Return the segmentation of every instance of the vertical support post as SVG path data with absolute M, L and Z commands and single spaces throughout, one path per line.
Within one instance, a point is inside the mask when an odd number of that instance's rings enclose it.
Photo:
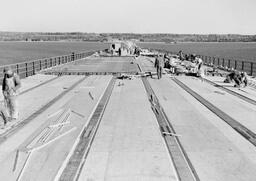
M 242 61 L 242 70 L 244 70 L 244 61 Z
M 75 54 L 76 53 L 72 52 L 71 59 L 71 61 L 74 61 L 75 59 Z
M 45 68 L 48 68 L 47 61 L 47 59 L 45 59 Z
M 253 76 L 253 62 L 250 63 L 251 65 L 250 75 Z
M 19 73 L 19 64 L 16 65 L 16 71 L 18 75 Z
M 225 59 L 223 57 L 222 62 L 222 66 L 225 67 Z
M 218 67 L 220 64 L 220 59 L 218 57 Z
M 42 64 L 40 59 L 39 62 L 39 70 L 42 70 Z
M 35 71 L 36 73 L 35 68 L 35 62 L 33 60 L 32 65 L 32 70 L 33 68 L 32 72 L 34 76 L 35 75 Z
M 235 60 L 235 69 L 237 69 L 237 60 Z
M 25 65 L 25 76 L 28 77 L 28 66 L 26 62 Z
M 231 63 L 231 60 L 229 58 L 228 63 L 228 68 L 231 68 L 231 64 L 230 66 Z

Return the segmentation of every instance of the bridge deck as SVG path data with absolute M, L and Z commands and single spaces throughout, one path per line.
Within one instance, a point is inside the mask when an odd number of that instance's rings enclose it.
M 202 82 L 196 78 L 191 77 L 166 75 L 159 81 L 155 75 L 151 78 L 132 77 L 131 79 L 123 80 L 117 79 L 111 75 L 94 75 L 86 76 L 72 75 L 59 76 L 39 74 L 22 80 L 22 89 L 19 97 L 20 111 L 20 117 L 18 121 L 9 123 L 6 128 L 0 130 L 0 160 L 1 166 L 0 177 L 6 180 L 120 180 L 180 180 L 239 181 L 254 181 L 256 176 L 256 105 L 252 102 L 256 100 L 256 91 L 249 87 L 239 90 L 221 82 L 223 78 L 217 77 L 207 77 L 211 82 Z M 120 73 L 127 72 L 133 74 L 140 71 L 155 71 L 151 59 L 126 57 L 103 58 L 96 57 L 81 60 L 47 70 L 49 72 L 110 72 Z M 224 86 L 229 90 L 221 89 L 220 85 Z M 232 91 L 240 95 L 233 94 Z

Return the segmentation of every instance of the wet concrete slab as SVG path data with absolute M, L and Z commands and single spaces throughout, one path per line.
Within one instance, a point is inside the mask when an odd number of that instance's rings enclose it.
M 177 180 L 175 170 L 159 130 L 155 116 L 152 111 L 144 88 L 141 79 L 134 79 L 132 80 L 123 80 L 119 85 L 119 81 L 117 81 L 113 91 L 99 128 L 84 166 L 80 175 L 79 180 L 161 180 Z
M 142 70 L 140 71 L 145 72 L 156 72 L 156 68 L 154 68 L 154 60 L 153 58 L 145 57 L 139 56 L 141 57 L 137 57 L 136 60 L 136 61 L 139 65 Z
M 152 79 L 149 80 L 152 87 L 177 134 L 181 135 L 179 138 L 181 142 L 200 179 L 200 180 L 219 181 L 233 180 L 242 181 L 254 181 L 256 174 L 256 164 L 255 160 L 256 156 L 256 151 L 255 147 L 218 117 L 201 104 L 189 94 L 181 88 L 169 78 L 167 77 L 160 80 Z M 199 88 L 199 81 L 195 86 Z
M 90 57 L 92 58 L 88 58 L 73 62 L 60 66 L 52 68 L 46 71 L 43 72 L 48 73 L 57 73 L 55 72 L 73 73 L 77 72 L 84 73 L 90 73 L 94 72 L 101 73 L 109 73 L 113 72 L 126 73 L 130 72 L 131 73 L 137 73 L 139 70 L 137 64 L 134 63 L 134 57 Z

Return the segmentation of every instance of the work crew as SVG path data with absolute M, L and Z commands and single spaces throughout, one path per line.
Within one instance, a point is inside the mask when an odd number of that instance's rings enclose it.
M 241 84 L 244 83 L 244 86 L 247 86 L 248 81 L 247 78 L 247 74 L 243 72 L 234 71 L 232 72 L 225 77 L 227 78 L 223 81 L 226 83 L 231 83 L 233 80 L 235 83 L 234 87 L 236 87 L 240 88 Z
M 155 66 L 157 70 L 157 76 L 159 80 L 160 78 L 161 80 L 163 71 L 164 65 L 164 59 L 162 54 L 160 55 L 158 55 L 155 60 Z
M 21 84 L 20 79 L 18 75 L 12 71 L 11 67 L 5 67 L 4 70 L 4 77 L 2 85 L 2 89 L 4 97 L 5 104 L 7 109 L 7 112 L 12 121 L 18 119 L 18 107 L 17 98 L 19 90 L 21 86 Z

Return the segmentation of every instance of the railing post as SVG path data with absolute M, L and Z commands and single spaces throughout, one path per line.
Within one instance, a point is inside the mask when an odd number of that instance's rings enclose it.
M 252 77 L 253 75 L 253 62 L 251 62 L 251 68 L 250 73 Z
M 50 59 L 50 67 L 54 66 L 53 65 L 53 62 L 51 57 Z
M 39 69 L 42 70 L 42 64 L 40 59 L 39 62 Z
M 222 66 L 225 67 L 225 59 L 223 57 L 222 62 Z
M 231 67 L 230 63 L 231 64 L 230 58 L 228 61 L 228 67 L 231 68 L 230 65 Z
M 18 75 L 19 73 L 19 64 L 16 65 L 16 71 Z
M 33 71 L 32 72 L 34 76 L 35 74 L 35 62 L 33 60 L 32 65 Z
M 218 57 L 218 67 L 220 64 L 220 59 Z
M 71 61 L 74 61 L 75 55 L 74 57 L 74 52 L 72 52 L 71 59 Z
M 242 61 L 242 70 L 244 70 L 244 61 Z
M 45 61 L 45 68 L 48 68 L 48 64 L 47 66 L 48 63 L 46 58 Z
M 235 69 L 237 69 L 237 60 L 235 60 Z
M 25 65 L 25 76 L 28 77 L 28 67 L 26 62 Z

